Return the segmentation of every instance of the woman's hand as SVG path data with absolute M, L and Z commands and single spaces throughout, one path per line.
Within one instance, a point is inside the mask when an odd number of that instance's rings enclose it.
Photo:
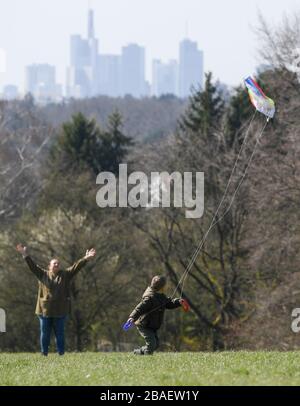
M 86 253 L 84 259 L 89 260 L 93 258 L 93 256 L 94 258 L 96 254 L 96 250 L 93 248 L 91 249 L 86 251 Z
M 27 254 L 27 247 L 22 245 L 22 244 L 19 243 L 16 247 L 16 249 L 22 256 L 26 256 Z

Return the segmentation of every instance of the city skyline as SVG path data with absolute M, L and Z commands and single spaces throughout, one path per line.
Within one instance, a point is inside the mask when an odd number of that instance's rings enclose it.
M 32 94 L 37 101 L 44 103 L 61 100 L 65 98 L 85 98 L 103 95 L 113 97 L 122 97 L 130 95 L 136 98 L 173 94 L 178 97 L 187 98 L 192 88 L 203 88 L 204 58 L 203 51 L 199 50 L 197 42 L 184 38 L 179 45 L 179 59 L 165 63 L 161 60 L 155 59 L 152 63 L 152 82 L 146 81 L 146 49 L 137 44 L 130 44 L 122 46 L 121 53 L 116 55 L 110 54 L 100 54 L 99 49 L 99 39 L 95 37 L 94 11 L 89 9 L 87 15 L 87 33 L 86 38 L 76 33 L 70 36 L 69 51 L 69 64 L 66 70 L 66 87 L 58 82 L 56 76 L 56 67 L 47 63 L 41 64 L 32 64 L 25 67 L 25 88 L 23 94 L 19 92 L 16 86 L 12 85 L 4 86 L 2 96 L 7 99 L 11 99 L 17 96 L 21 97 L 28 93 Z
M 200 48 L 205 52 L 205 71 L 212 71 L 215 78 L 229 85 L 238 85 L 246 73 L 255 73 L 255 67 L 262 62 L 257 58 L 256 38 L 254 32 L 258 19 L 258 12 L 261 12 L 269 23 L 274 24 L 281 20 L 284 12 L 292 12 L 300 8 L 297 0 L 288 0 L 279 3 L 268 0 L 253 0 L 247 4 L 247 10 L 239 0 L 200 2 L 196 0 L 169 0 L 148 2 L 144 0 L 93 0 L 90 5 L 96 11 L 95 31 L 96 37 L 100 39 L 99 48 L 101 54 L 119 54 L 122 46 L 131 43 L 138 43 L 147 48 L 146 78 L 150 82 L 152 74 L 152 61 L 159 58 L 165 63 L 178 57 L 178 42 L 187 36 L 198 43 Z M 0 24 L 0 49 L 6 50 L 7 60 L 7 73 L 0 73 L 0 89 L 3 85 L 16 84 L 22 90 L 24 86 L 24 67 L 31 64 L 48 64 L 56 66 L 57 81 L 65 86 L 65 68 L 69 63 L 67 49 L 71 33 L 86 34 L 85 14 L 88 8 L 88 0 L 79 0 L 75 3 L 70 0 L 52 0 L 51 2 L 34 0 L 23 2 L 19 0 L 4 0 L 1 5 Z

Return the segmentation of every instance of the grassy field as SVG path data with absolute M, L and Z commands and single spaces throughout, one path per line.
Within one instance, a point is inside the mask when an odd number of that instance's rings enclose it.
M 125 353 L 71 353 L 61 357 L 55 354 L 50 354 L 47 359 L 38 354 L 0 354 L 0 385 L 120 385 L 243 385 L 300 385 L 300 352 L 225 352 L 221 353 L 158 353 L 153 356 L 145 357 L 140 357 Z

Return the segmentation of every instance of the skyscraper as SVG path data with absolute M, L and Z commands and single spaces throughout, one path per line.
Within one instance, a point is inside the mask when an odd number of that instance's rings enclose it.
M 70 57 L 71 66 L 73 66 L 79 69 L 89 65 L 90 59 L 90 52 L 87 40 L 82 39 L 80 35 L 72 35 L 70 41 L 70 48 L 71 52 Z
M 141 97 L 147 95 L 147 85 L 145 79 L 145 49 L 136 44 L 131 44 L 127 46 L 122 48 L 121 67 L 122 95 L 126 95 L 129 94 L 135 97 Z
M 90 9 L 88 12 L 88 38 L 91 39 L 95 38 L 94 25 L 94 14 L 93 10 Z
M 180 44 L 179 59 L 179 97 L 185 98 L 189 96 L 192 86 L 203 88 L 203 52 L 198 49 L 197 43 L 192 41 L 188 39 L 184 39 Z
M 99 55 L 98 59 L 99 87 L 99 92 L 101 95 L 105 95 L 113 97 L 121 96 L 121 57 L 118 55 Z
M 91 77 L 90 96 L 94 96 L 99 94 L 99 78 L 98 73 L 99 69 L 98 64 L 98 41 L 95 37 L 94 26 L 94 14 L 93 10 L 89 10 L 88 15 L 88 37 L 89 59 L 89 64 L 91 68 Z
M 178 64 L 176 60 L 171 60 L 167 63 L 163 63 L 159 60 L 154 60 L 152 67 L 152 94 L 156 96 L 160 96 L 165 94 L 169 94 L 178 95 Z
M 93 96 L 99 93 L 98 66 L 98 42 L 94 35 L 94 15 L 92 10 L 89 10 L 88 15 L 88 31 L 87 29 L 88 38 L 84 39 L 79 35 L 72 35 L 70 43 L 70 66 L 67 71 L 67 97 L 86 97 Z
M 46 102 L 48 100 L 58 100 L 61 96 L 61 90 L 60 86 L 56 84 L 56 71 L 55 67 L 47 64 L 34 64 L 26 67 L 26 81 L 25 86 L 26 92 L 30 93 L 38 100 L 42 102 Z

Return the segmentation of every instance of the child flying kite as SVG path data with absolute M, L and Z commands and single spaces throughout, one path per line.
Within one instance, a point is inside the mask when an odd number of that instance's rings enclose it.
M 134 350 L 134 355 L 151 355 L 159 347 L 159 339 L 157 333 L 162 324 L 164 315 L 165 309 L 175 309 L 185 304 L 184 299 L 172 299 L 167 297 L 164 293 L 166 287 L 167 281 L 164 276 L 154 276 L 149 287 L 146 290 L 143 295 L 142 300 L 136 307 L 130 315 L 126 324 L 128 325 L 135 324 L 140 334 L 145 339 L 145 346 Z

